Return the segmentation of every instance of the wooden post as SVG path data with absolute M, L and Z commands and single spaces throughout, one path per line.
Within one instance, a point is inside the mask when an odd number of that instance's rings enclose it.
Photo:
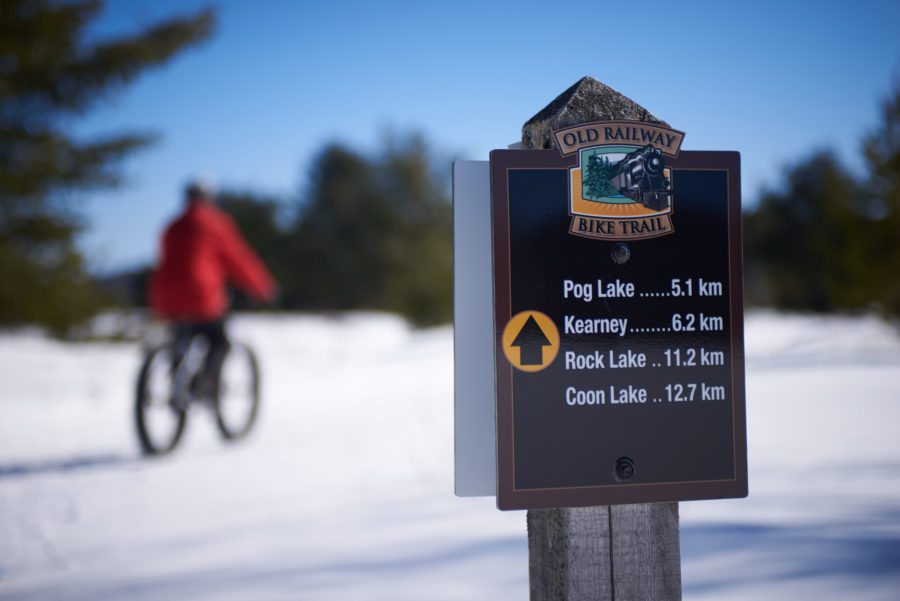
M 681 601 L 680 547 L 677 503 L 663 503 L 599 507 L 528 510 L 527 517 L 529 548 L 529 576 L 532 601 Z M 525 149 L 555 148 L 550 132 L 566 127 L 592 121 L 622 119 L 667 124 L 618 92 L 587 76 L 564 92 L 523 126 L 522 143 Z

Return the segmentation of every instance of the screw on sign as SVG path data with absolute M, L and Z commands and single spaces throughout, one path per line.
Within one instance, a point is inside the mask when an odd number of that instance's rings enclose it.
M 627 457 L 622 457 L 617 461 L 616 468 L 616 474 L 619 479 L 624 480 L 630 479 L 634 475 L 635 469 L 633 461 Z

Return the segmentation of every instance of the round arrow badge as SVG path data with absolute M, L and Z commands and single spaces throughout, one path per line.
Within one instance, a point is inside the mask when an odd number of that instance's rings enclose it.
M 502 343 L 504 354 L 513 366 L 522 371 L 531 372 L 539 371 L 549 366 L 557 355 L 560 345 L 560 338 L 558 330 L 552 319 L 543 313 L 534 310 L 521 312 L 511 318 L 505 327 L 502 336 Z

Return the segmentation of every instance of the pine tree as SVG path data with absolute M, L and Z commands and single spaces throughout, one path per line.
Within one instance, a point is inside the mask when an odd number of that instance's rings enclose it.
M 865 284 L 871 291 L 871 297 L 886 313 L 900 318 L 900 280 L 897 276 L 900 271 L 900 245 L 897 240 L 900 235 L 900 83 L 897 83 L 892 94 L 884 103 L 882 109 L 882 120 L 879 126 L 864 138 L 863 148 L 869 172 L 865 187 L 867 191 L 864 209 L 872 218 L 873 222 L 866 234 L 868 266 Z
M 815 153 L 788 171 L 784 188 L 765 193 L 756 208 L 744 214 L 744 259 L 747 300 L 753 303 L 800 310 L 865 310 L 877 308 L 887 315 L 900 317 L 900 246 L 897 242 L 900 229 L 900 90 L 899 86 L 884 104 L 881 124 L 864 138 L 863 148 L 869 176 L 860 181 L 829 152 Z
M 744 245 L 748 300 L 787 309 L 824 311 L 858 308 L 866 303 L 859 280 L 863 263 L 862 243 L 865 219 L 853 209 L 860 193 L 858 184 L 847 169 L 830 153 L 820 151 L 790 169 L 783 189 L 765 193 L 756 208 L 744 214 Z
M 275 274 L 282 286 L 284 306 L 312 310 L 376 309 L 401 313 L 417 324 L 425 325 L 449 321 L 452 315 L 452 237 L 451 210 L 446 182 L 432 169 L 433 161 L 423 140 L 417 136 L 387 140 L 382 152 L 371 158 L 340 146 L 329 146 L 322 152 L 312 168 L 312 185 L 283 247 L 290 249 L 290 269 Z
M 148 68 L 165 63 L 181 51 L 209 37 L 215 24 L 213 11 L 166 20 L 129 37 L 100 42 L 86 42 L 86 28 L 102 7 L 101 1 L 55 2 L 51 0 L 4 0 L 0 6 L 0 324 L 42 323 L 60 332 L 95 312 L 99 299 L 92 287 L 82 258 L 75 246 L 74 237 L 83 224 L 71 206 L 71 192 L 118 185 L 119 161 L 152 141 L 148 135 L 116 134 L 89 141 L 76 140 L 66 125 L 89 110 L 100 100 L 123 88 Z
M 588 161 L 588 165 L 587 172 L 583 180 L 584 188 L 583 195 L 586 199 L 593 200 L 598 200 L 603 197 L 613 196 L 618 194 L 618 190 L 613 187 L 610 182 L 614 174 L 614 169 L 607 157 L 598 155 L 592 155 Z

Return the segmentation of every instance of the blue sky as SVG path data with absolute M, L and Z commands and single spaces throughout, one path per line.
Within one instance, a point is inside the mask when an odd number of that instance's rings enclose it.
M 892 2 L 582 2 L 419 2 L 227 1 L 218 2 L 218 32 L 210 42 L 145 75 L 73 125 L 77 135 L 89 136 L 126 130 L 158 132 L 159 142 L 125 162 L 126 185 L 113 191 L 90 192 L 80 205 L 89 227 L 79 241 L 94 271 L 105 272 L 152 262 L 160 232 L 181 207 L 181 189 L 190 173 L 212 172 L 222 187 L 295 197 L 303 191 L 311 161 L 328 142 L 340 142 L 363 151 L 374 151 L 385 130 L 423 132 L 436 150 L 451 158 L 486 159 L 489 151 L 519 140 L 522 124 L 582 76 L 589 75 L 622 92 L 685 133 L 684 150 L 740 150 L 745 204 L 754 202 L 762 185 L 777 185 L 785 166 L 818 148 L 831 147 L 852 167 L 859 168 L 860 136 L 877 124 L 881 101 L 900 78 L 900 3 Z M 111 0 L 90 33 L 93 38 L 128 34 L 159 18 L 211 5 L 198 0 Z

